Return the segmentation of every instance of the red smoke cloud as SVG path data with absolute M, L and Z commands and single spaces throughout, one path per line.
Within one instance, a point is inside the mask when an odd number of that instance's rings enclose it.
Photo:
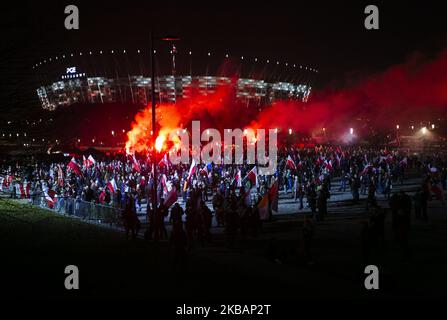
M 435 120 L 438 115 L 444 115 L 447 109 L 447 50 L 442 52 L 433 61 L 420 56 L 414 57 L 405 63 L 390 67 L 384 72 L 366 77 L 355 85 L 335 91 L 328 89 L 311 97 L 308 103 L 286 102 L 278 102 L 266 108 L 251 125 L 260 127 L 272 127 L 293 128 L 300 131 L 310 131 L 326 127 L 336 131 L 344 130 L 357 119 L 369 120 L 370 125 L 379 129 L 406 123 Z
M 301 132 L 311 132 L 325 127 L 334 134 L 344 132 L 360 120 L 363 126 L 369 125 L 378 129 L 394 127 L 398 124 L 404 125 L 411 122 L 417 124 L 421 121 L 433 121 L 439 116 L 445 114 L 447 109 L 447 50 L 442 52 L 434 59 L 430 60 L 417 55 L 405 63 L 391 67 L 383 72 L 366 77 L 355 85 L 336 90 L 329 88 L 313 95 L 307 103 L 299 101 L 279 101 L 263 108 L 261 112 L 252 107 L 247 107 L 243 102 L 234 100 L 234 85 L 224 85 L 217 88 L 215 93 L 204 95 L 193 93 L 192 98 L 179 100 L 176 104 L 162 104 L 157 107 L 157 121 L 161 128 L 160 133 L 165 136 L 170 130 L 179 127 L 188 128 L 192 120 L 200 120 L 202 128 L 212 127 L 220 130 L 238 128 L 279 128 L 285 130 L 289 128 Z M 147 131 L 151 129 L 151 113 L 149 107 L 137 115 L 128 136 L 127 150 L 141 152 L 149 148 Z

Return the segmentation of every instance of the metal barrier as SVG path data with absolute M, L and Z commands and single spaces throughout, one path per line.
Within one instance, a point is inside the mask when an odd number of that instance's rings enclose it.
M 8 197 L 18 199 L 28 199 L 30 204 L 38 207 L 49 209 L 60 214 L 77 217 L 84 220 L 94 221 L 99 223 L 120 226 L 122 225 L 122 209 L 106 205 L 96 204 L 98 203 L 84 201 L 78 198 L 69 198 L 65 197 L 55 198 L 53 202 L 47 200 L 45 196 L 42 192 L 31 192 L 29 198 L 14 197 L 14 194 L 9 190 L 4 188 L 0 192 Z

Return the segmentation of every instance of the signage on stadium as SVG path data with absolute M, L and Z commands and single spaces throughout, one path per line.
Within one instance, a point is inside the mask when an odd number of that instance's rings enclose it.
M 75 67 L 67 67 L 66 70 L 66 74 L 64 75 L 62 75 L 62 79 L 69 79 L 85 77 L 87 75 L 84 73 L 77 73 L 77 68 Z

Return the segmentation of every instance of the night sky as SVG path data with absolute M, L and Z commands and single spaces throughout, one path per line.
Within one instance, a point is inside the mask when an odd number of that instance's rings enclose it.
M 340 86 L 403 61 L 415 53 L 434 54 L 446 46 L 447 27 L 441 1 L 410 2 L 406 1 L 295 1 L 241 2 L 218 1 L 198 2 L 191 4 L 162 1 L 131 1 L 71 1 L 18 1 L 1 9 L 1 20 L 2 44 L 0 57 L 1 75 L 1 120 L 25 115 L 40 108 L 33 83 L 31 66 L 41 59 L 65 52 L 111 48 L 136 48 L 148 45 L 149 33 L 178 35 L 182 39 L 178 46 L 179 50 L 196 50 L 226 52 L 236 55 L 256 56 L 312 66 L 320 70 L 316 87 Z M 75 3 L 80 9 L 80 30 L 67 31 L 64 27 L 64 6 Z M 380 30 L 367 31 L 364 27 L 364 9 L 367 4 L 376 4 L 380 11 Z

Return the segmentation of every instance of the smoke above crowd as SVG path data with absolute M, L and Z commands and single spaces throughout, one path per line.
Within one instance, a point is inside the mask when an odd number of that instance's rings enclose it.
M 234 99 L 234 85 L 219 86 L 214 93 L 202 95 L 195 91 L 189 99 L 182 99 L 173 104 L 158 104 L 156 114 L 159 127 L 158 149 L 162 148 L 170 131 L 177 128 L 188 128 L 192 120 L 200 120 L 203 128 L 209 127 L 221 130 L 237 128 L 277 128 L 284 131 L 291 129 L 297 132 L 310 133 L 324 129 L 335 137 L 355 126 L 369 126 L 381 131 L 394 127 L 398 124 L 405 125 L 413 124 L 417 126 L 420 122 L 433 121 L 446 114 L 447 107 L 447 49 L 434 57 L 430 58 L 416 53 L 404 63 L 392 66 L 384 71 L 363 77 L 354 84 L 338 89 L 328 88 L 312 94 L 308 102 L 304 102 L 297 100 L 277 101 L 260 109 L 247 106 L 244 102 Z M 141 152 L 150 149 L 151 112 L 149 105 L 147 108 L 136 115 L 126 145 L 127 152 Z

